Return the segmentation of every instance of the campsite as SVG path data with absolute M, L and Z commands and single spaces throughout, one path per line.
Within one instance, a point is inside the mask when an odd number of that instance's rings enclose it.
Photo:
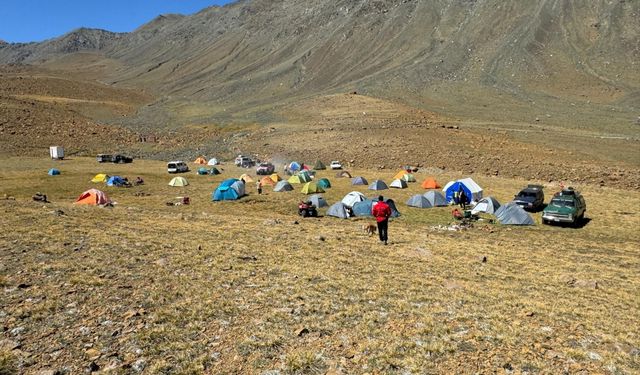
M 364 234 L 358 228 L 372 218 L 339 219 L 325 216 L 327 206 L 319 209 L 321 218 L 302 218 L 296 214 L 297 202 L 304 198 L 298 183 L 292 192 L 275 193 L 269 185 L 257 196 L 254 184 L 246 184 L 247 195 L 235 201 L 212 202 L 212 192 L 221 182 L 248 172 L 229 163 L 219 165 L 221 175 L 182 174 L 190 185 L 172 188 L 164 162 L 138 159 L 132 164 L 114 165 L 96 164 L 93 158 L 75 158 L 54 163 L 46 158 L 10 159 L 2 173 L 4 191 L 16 200 L 2 200 L 2 226 L 15 228 L 2 234 L 2 263 L 5 270 L 20 269 L 20 273 L 4 273 L 5 302 L 2 309 L 10 318 L 11 340 L 20 339 L 19 353 L 37 368 L 49 363 L 64 363 L 80 370 L 93 361 L 102 368 L 145 365 L 148 371 L 205 371 L 217 373 L 245 367 L 252 373 L 277 368 L 341 369 L 346 372 L 385 371 L 397 366 L 450 373 L 463 372 L 469 362 L 476 368 L 512 366 L 594 371 L 600 362 L 589 359 L 596 355 L 626 371 L 634 369 L 633 338 L 638 332 L 634 314 L 626 313 L 637 309 L 637 215 L 628 208 L 640 205 L 640 194 L 632 191 L 626 203 L 608 198 L 616 189 L 582 186 L 589 199 L 588 223 L 582 229 L 540 225 L 540 214 L 534 214 L 535 226 L 519 227 L 479 222 L 467 230 L 451 231 L 451 206 L 425 209 L 409 207 L 404 202 L 413 195 L 430 191 L 419 185 L 427 176 L 419 171 L 407 189 L 388 189 L 380 192 L 396 201 L 401 215 L 390 222 L 390 246 L 380 246 L 376 237 Z M 367 196 L 379 194 L 325 169 L 315 174 L 332 182 L 322 195 L 330 206 L 355 189 Z M 514 179 L 474 176 L 487 192 L 504 203 L 525 181 Z M 116 205 L 105 208 L 72 204 L 81 192 L 89 188 L 102 189 Z M 90 181 L 98 173 L 144 178 L 144 185 L 124 189 Z M 354 169 L 351 174 L 390 182 L 396 172 Z M 47 192 L 50 203 L 32 202 L 29 197 L 34 190 Z M 189 205 L 165 206 L 165 201 L 180 196 L 190 196 Z M 440 184 L 459 176 L 446 173 L 435 176 Z M 52 178 L 46 172 L 53 164 L 63 173 Z M 65 341 L 64 349 L 48 353 L 38 348 L 53 348 Z
M 591 374 L 628 375 L 640 373 L 640 45 L 640 1 L 280 0 L 211 0 L 201 1 L 89 2 L 69 1 L 3 2 L 0 40 L 0 375 L 141 374 L 371 375 L 384 374 Z M 73 20 L 73 27 L 28 39 L 7 36 L 19 31 L 38 33 Z M 91 17 L 105 21 L 104 30 L 89 22 Z M 130 29 L 115 27 L 117 21 L 128 21 Z

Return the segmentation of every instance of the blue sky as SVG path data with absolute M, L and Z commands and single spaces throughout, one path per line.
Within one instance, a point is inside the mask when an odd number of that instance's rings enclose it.
M 119 32 L 131 31 L 161 14 L 173 13 L 192 14 L 206 7 L 214 5 L 222 5 L 232 2 L 231 0 L 0 0 L 0 39 L 9 42 L 21 42 L 40 41 L 58 36 L 80 27 L 99 28 Z

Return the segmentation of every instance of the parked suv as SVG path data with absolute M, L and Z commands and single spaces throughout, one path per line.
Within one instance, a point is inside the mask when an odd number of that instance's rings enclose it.
M 247 168 L 251 167 L 256 164 L 255 163 L 250 157 L 239 155 L 235 160 L 235 165 L 240 167 Z
M 188 172 L 189 168 L 185 162 L 181 161 L 171 161 L 167 163 L 167 169 L 168 173 L 177 173 Z
M 338 161 L 331 161 L 330 166 L 331 169 L 336 170 L 342 169 L 342 164 Z
M 567 188 L 558 193 L 557 192 L 543 211 L 542 218 L 543 224 L 558 223 L 567 223 L 578 226 L 582 222 L 586 209 L 586 202 L 582 195 L 577 191 L 572 188 Z
M 134 158 L 126 156 L 118 154 L 112 156 L 111 161 L 114 163 L 130 163 L 134 160 L 132 159 Z
M 544 205 L 544 199 L 543 186 L 539 185 L 532 185 L 530 184 L 519 192 L 514 198 L 514 202 L 521 207 L 526 210 L 531 211 L 538 211 L 542 209 Z
M 260 163 L 256 170 L 256 174 L 261 175 L 269 175 L 273 173 L 274 173 L 275 169 L 274 165 L 270 163 Z
M 97 162 L 102 163 L 107 162 L 111 162 L 112 160 L 112 155 L 108 154 L 98 154 L 96 157 Z

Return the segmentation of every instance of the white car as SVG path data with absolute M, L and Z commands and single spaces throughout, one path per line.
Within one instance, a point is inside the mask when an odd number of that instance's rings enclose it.
M 331 169 L 334 170 L 342 169 L 342 164 L 338 161 L 331 161 L 330 166 Z
M 186 163 L 182 161 L 171 161 L 167 163 L 167 169 L 168 173 L 178 173 L 186 172 L 190 171 Z

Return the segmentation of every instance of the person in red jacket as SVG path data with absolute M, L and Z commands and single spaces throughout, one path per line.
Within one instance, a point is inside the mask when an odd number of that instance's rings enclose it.
M 388 220 L 392 213 L 389 205 L 385 203 L 382 194 L 378 198 L 378 203 L 373 206 L 372 211 L 373 216 L 376 218 L 378 230 L 380 241 L 384 242 L 385 245 L 387 245 L 388 235 Z

